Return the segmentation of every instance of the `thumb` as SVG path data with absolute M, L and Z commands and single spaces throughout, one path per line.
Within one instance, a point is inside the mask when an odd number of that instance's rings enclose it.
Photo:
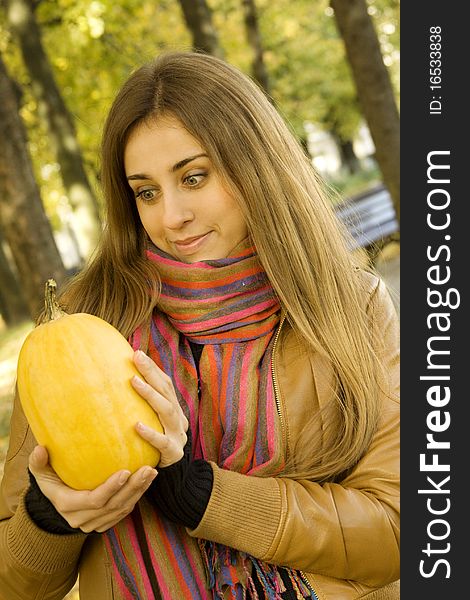
M 30 455 L 29 460 L 29 467 L 32 473 L 35 474 L 35 472 L 45 469 L 48 465 L 49 459 L 47 449 L 43 446 L 37 445 L 33 450 Z
M 55 489 L 58 483 L 61 483 L 60 479 L 51 466 L 49 462 L 49 458 L 47 450 L 44 446 L 36 446 L 31 453 L 29 457 L 29 469 L 38 484 L 44 495 L 50 498 L 51 490 Z

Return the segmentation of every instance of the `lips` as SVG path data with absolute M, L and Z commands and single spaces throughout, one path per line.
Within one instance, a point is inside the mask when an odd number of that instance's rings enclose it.
M 211 232 L 198 236 L 189 237 L 182 240 L 178 240 L 173 242 L 174 247 L 178 250 L 178 252 L 185 255 L 194 253 L 200 249 L 207 239 Z
M 189 245 L 205 236 L 208 234 L 203 234 L 205 235 L 196 236 L 182 240 L 177 240 L 173 242 L 176 245 L 181 246 L 185 246 Z

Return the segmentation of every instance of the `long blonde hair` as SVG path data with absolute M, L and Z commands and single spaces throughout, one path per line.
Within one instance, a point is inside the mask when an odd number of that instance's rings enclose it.
M 120 90 L 111 108 L 104 128 L 101 159 L 106 224 L 101 243 L 89 265 L 66 288 L 62 298 L 69 312 L 91 312 L 110 322 L 127 337 L 139 325 L 149 319 L 159 293 L 158 277 L 145 255 L 147 237 L 140 222 L 133 195 L 125 177 L 124 148 L 131 132 L 141 121 L 169 114 L 177 118 L 205 149 L 222 179 L 239 202 L 260 258 L 290 324 L 310 352 L 318 352 L 330 361 L 336 381 L 335 398 L 330 411 L 330 429 L 335 431 L 324 448 L 312 440 L 310 465 L 295 465 L 319 480 L 332 479 L 354 465 L 367 449 L 375 429 L 378 416 L 379 364 L 372 348 L 370 326 L 367 321 L 359 279 L 354 273 L 354 257 L 329 201 L 304 151 L 270 101 L 251 79 L 229 64 L 212 56 L 190 52 L 164 53 L 134 72 Z

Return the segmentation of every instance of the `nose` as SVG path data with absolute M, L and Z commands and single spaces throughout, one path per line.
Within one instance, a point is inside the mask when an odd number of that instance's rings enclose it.
M 187 199 L 183 198 L 178 193 L 174 193 L 170 194 L 165 194 L 163 201 L 163 225 L 165 228 L 174 230 L 179 229 L 185 224 L 192 221 L 194 218 L 194 213 L 192 209 L 188 204 Z

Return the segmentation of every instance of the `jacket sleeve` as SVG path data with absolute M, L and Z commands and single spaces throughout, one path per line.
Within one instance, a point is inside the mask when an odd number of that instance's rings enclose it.
M 11 422 L 10 439 L 0 491 L 0 600 L 61 600 L 76 582 L 78 560 L 82 546 L 87 536 L 83 534 L 59 535 L 48 533 L 39 528 L 30 518 L 25 507 L 24 498 L 28 485 L 28 457 L 36 443 L 27 422 L 16 394 Z
M 388 381 L 388 389 L 383 395 L 383 406 L 378 429 L 368 451 L 348 476 L 339 483 L 320 484 L 306 480 L 294 480 L 286 478 L 258 478 L 223 470 L 213 464 L 214 480 L 213 492 L 202 521 L 190 534 L 234 547 L 269 562 L 331 577 L 356 581 L 369 586 L 380 587 L 399 578 L 399 338 L 398 317 L 384 282 L 379 281 L 372 292 L 369 307 L 374 330 L 383 344 L 380 355 Z

